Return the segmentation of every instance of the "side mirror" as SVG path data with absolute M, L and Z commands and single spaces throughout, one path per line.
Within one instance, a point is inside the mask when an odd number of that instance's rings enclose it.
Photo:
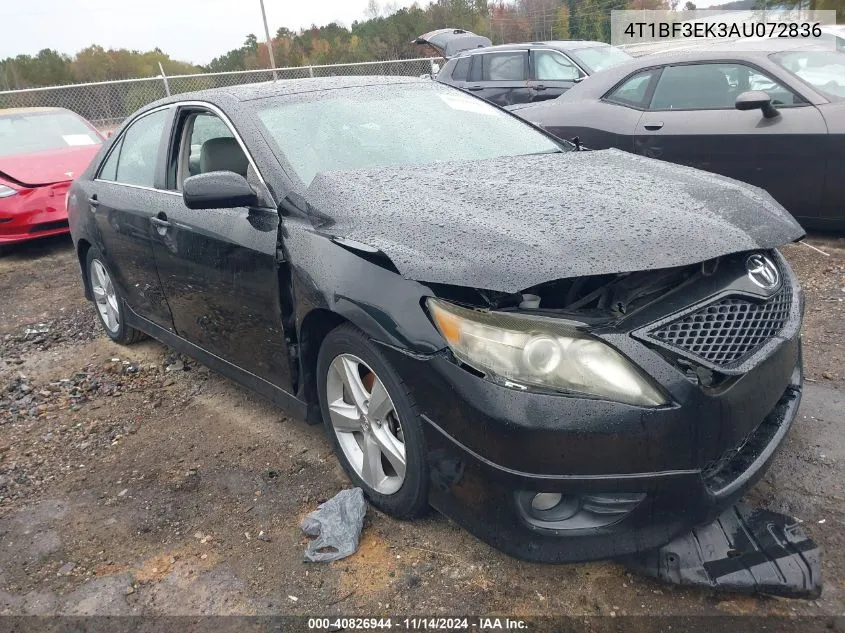
M 774 118 L 780 115 L 779 111 L 772 105 L 771 97 L 766 92 L 760 91 L 747 91 L 737 96 L 735 103 L 735 109 L 742 111 L 761 109 L 765 118 Z
M 215 209 L 254 206 L 258 201 L 257 195 L 244 177 L 234 172 L 228 171 L 214 171 L 185 178 L 183 185 L 183 199 L 186 206 L 191 209 Z

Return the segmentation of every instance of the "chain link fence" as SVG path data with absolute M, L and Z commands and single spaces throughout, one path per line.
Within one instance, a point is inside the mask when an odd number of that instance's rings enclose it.
M 275 79 L 289 79 L 315 77 L 375 75 L 416 76 L 432 74 L 444 60 L 436 58 L 420 58 L 416 59 L 280 68 L 274 71 L 267 69 L 230 72 L 157 77 L 7 91 L 0 91 L 0 109 L 30 107 L 62 107 L 76 112 L 90 121 L 103 132 L 114 129 L 126 118 L 143 106 L 168 95 L 236 85 L 271 81 Z

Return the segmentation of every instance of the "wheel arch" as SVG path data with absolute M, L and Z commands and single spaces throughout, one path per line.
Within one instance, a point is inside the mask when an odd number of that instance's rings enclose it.
M 316 374 L 317 366 L 317 360 L 322 343 L 328 333 L 339 326 L 350 322 L 341 315 L 326 308 L 315 308 L 304 317 L 299 327 L 299 341 L 300 383 L 298 387 L 298 396 L 308 404 L 310 410 L 317 412 L 317 419 L 313 420 L 309 419 L 309 423 L 320 423 Z
M 93 245 L 87 240 L 83 238 L 78 241 L 77 248 L 77 254 L 82 275 L 84 291 L 84 297 L 90 301 L 93 301 L 93 295 L 91 289 L 89 276 L 86 265 L 88 252 Z

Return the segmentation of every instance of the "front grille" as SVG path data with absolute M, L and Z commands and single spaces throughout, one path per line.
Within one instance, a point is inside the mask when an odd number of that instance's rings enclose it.
M 37 224 L 31 227 L 29 231 L 31 233 L 36 233 L 48 231 L 65 228 L 68 228 L 69 226 L 68 220 L 59 220 L 50 222 Z
M 782 330 L 790 314 L 792 303 L 792 294 L 790 286 L 785 280 L 779 291 L 767 300 L 759 302 L 747 297 L 731 296 L 717 301 L 649 332 L 649 336 L 684 355 L 703 361 L 707 365 L 723 368 L 736 364 L 751 355 L 766 342 Z

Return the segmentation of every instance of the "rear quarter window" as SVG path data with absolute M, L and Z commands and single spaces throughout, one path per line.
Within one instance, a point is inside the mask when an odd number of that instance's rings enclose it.
M 472 61 L 470 57 L 465 57 L 458 60 L 456 63 L 452 73 L 452 79 L 458 81 L 466 81 L 468 77 L 470 66 Z
M 648 96 L 648 90 L 652 80 L 657 70 L 652 69 L 647 71 L 641 72 L 629 77 L 621 82 L 604 96 L 603 100 L 609 102 L 640 109 L 645 109 Z

